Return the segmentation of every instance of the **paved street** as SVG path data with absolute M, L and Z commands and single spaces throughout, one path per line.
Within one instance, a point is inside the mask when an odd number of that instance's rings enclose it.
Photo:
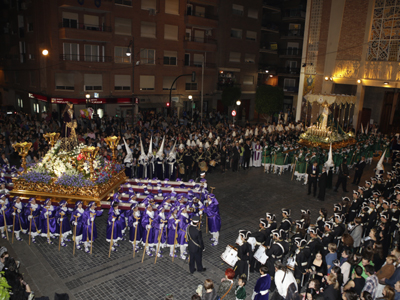
M 105 242 L 106 210 L 102 217 L 97 218 L 98 238 L 94 243 L 93 256 L 78 250 L 72 257 L 72 243 L 58 251 L 58 242 L 53 245 L 48 245 L 44 238 L 38 238 L 38 243 L 28 246 L 28 236 L 23 234 L 24 242 L 14 241 L 12 247 L 5 239 L 0 243 L 7 247 L 12 256 L 20 260 L 25 278 L 37 296 L 45 295 L 53 299 L 55 293 L 68 293 L 71 299 L 83 300 L 94 299 L 142 299 L 147 300 L 164 299 L 166 294 L 173 293 L 176 299 L 181 300 L 190 299 L 198 284 L 209 278 L 218 283 L 224 275 L 224 271 L 228 266 L 219 258 L 228 243 L 233 245 L 240 229 L 257 230 L 259 218 L 264 217 L 266 212 L 276 213 L 278 222 L 281 220 L 280 210 L 283 206 L 292 209 L 292 219 L 300 218 L 300 208 L 310 208 L 313 223 L 321 206 L 328 208 L 328 213 L 332 213 L 332 204 L 340 200 L 343 195 L 340 189 L 337 194 L 327 189 L 325 204 L 307 195 L 307 187 L 296 181 L 290 181 L 291 176 L 288 172 L 281 176 L 263 173 L 262 168 L 252 169 L 235 173 L 229 172 L 224 174 L 216 173 L 207 175 L 209 186 L 216 187 L 215 194 L 220 204 L 222 223 L 219 246 L 211 247 L 210 235 L 206 235 L 203 227 L 203 234 L 206 246 L 203 258 L 203 264 L 207 268 L 207 272 L 190 274 L 188 270 L 188 263 L 177 258 L 172 263 L 167 249 L 163 250 L 166 255 L 154 262 L 154 257 L 145 256 L 144 262 L 141 264 L 142 250 L 133 258 L 132 247 L 128 241 L 121 242 L 118 252 L 114 253 L 108 259 L 108 250 L 109 244 Z M 249 300 L 258 275 L 252 273 L 246 288 Z M 367 166 L 363 179 L 370 175 L 376 163 L 376 158 L 371 166 Z M 348 184 L 349 192 L 354 188 Z M 333 178 L 335 184 L 337 176 Z M 351 170 L 351 176 L 355 171 Z

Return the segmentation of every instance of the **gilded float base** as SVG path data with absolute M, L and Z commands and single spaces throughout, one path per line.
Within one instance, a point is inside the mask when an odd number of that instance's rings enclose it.
M 106 183 L 92 187 L 81 187 L 83 188 L 61 186 L 53 183 L 48 184 L 27 182 L 23 179 L 13 179 L 14 187 L 10 193 L 12 197 L 17 195 L 21 197 L 23 201 L 33 197 L 40 201 L 50 198 L 55 202 L 59 202 L 65 199 L 70 204 L 75 204 L 76 201 L 83 201 L 84 205 L 87 205 L 90 201 L 95 201 L 97 206 L 100 207 L 100 202 L 108 200 L 110 192 L 111 193 L 118 190 L 121 184 L 125 182 L 127 178 L 124 170 L 115 175 Z
M 316 142 L 312 142 L 308 140 L 304 139 L 300 139 L 298 143 L 303 146 L 309 148 L 317 148 L 319 147 L 323 149 L 329 150 L 330 148 L 330 144 L 328 143 Z M 349 139 L 337 142 L 332 143 L 332 149 L 334 150 L 344 148 L 350 145 L 356 144 L 356 140 L 353 138 L 349 138 Z

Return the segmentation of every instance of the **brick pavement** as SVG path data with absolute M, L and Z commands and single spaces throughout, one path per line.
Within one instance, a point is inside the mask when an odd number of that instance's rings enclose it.
M 320 207 L 325 207 L 332 213 L 332 205 L 344 195 L 340 190 L 337 194 L 328 189 L 324 204 L 307 195 L 307 187 L 296 181 L 290 181 L 291 174 L 287 173 L 281 176 L 263 173 L 260 167 L 235 173 L 229 172 L 223 174 L 217 173 L 209 174 L 207 178 L 210 186 L 216 187 L 215 194 L 220 204 L 222 223 L 219 246 L 211 247 L 210 235 L 206 235 L 204 225 L 203 232 L 206 248 L 202 261 L 207 270 L 203 273 L 195 272 L 192 276 L 188 270 L 188 263 L 176 257 L 173 263 L 168 255 L 168 248 L 164 249 L 165 256 L 157 259 L 157 264 L 154 264 L 154 257 L 145 256 L 144 264 L 140 263 L 142 250 L 133 259 L 131 243 L 125 241 L 121 242 L 118 251 L 108 258 L 108 250 L 109 244 L 105 242 L 106 224 L 106 210 L 102 217 L 97 218 L 98 237 L 94 244 L 92 256 L 78 250 L 72 257 L 72 243 L 58 251 L 58 243 L 48 245 L 45 238 L 37 238 L 38 243 L 28 246 L 28 237 L 23 234 L 24 242 L 14 241 L 13 246 L 3 240 L 1 244 L 10 249 L 11 254 L 22 262 L 22 272 L 37 296 L 46 295 L 52 299 L 55 293 L 68 293 L 71 299 L 137 299 L 150 300 L 163 299 L 167 293 L 174 293 L 175 299 L 182 300 L 190 299 L 198 284 L 209 278 L 218 283 L 224 275 L 224 271 L 228 266 L 219 258 L 228 243 L 233 245 L 240 229 L 254 230 L 258 228 L 259 218 L 264 217 L 266 212 L 276 213 L 278 222 L 281 220 L 280 209 L 286 207 L 291 209 L 293 220 L 300 218 L 300 208 L 307 208 L 311 210 L 311 220 L 316 220 Z M 252 273 L 246 288 L 249 300 L 258 275 Z M 363 180 L 371 175 L 372 167 L 367 165 Z M 354 187 L 348 183 L 348 191 Z M 336 174 L 332 181 L 336 182 Z M 373 166 L 377 165 L 375 159 Z

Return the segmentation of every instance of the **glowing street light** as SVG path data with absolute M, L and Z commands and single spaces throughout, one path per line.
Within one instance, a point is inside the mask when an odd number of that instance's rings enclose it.
M 42 55 L 47 56 L 49 53 L 50 52 L 46 49 L 45 48 L 42 52 Z

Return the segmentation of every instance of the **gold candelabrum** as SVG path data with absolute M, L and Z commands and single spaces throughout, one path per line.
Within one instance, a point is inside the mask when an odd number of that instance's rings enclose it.
M 55 144 L 59 138 L 60 137 L 60 133 L 58 133 L 52 132 L 54 133 L 49 133 L 43 134 L 43 136 L 46 140 L 51 146 L 53 148 Z
M 94 183 L 95 179 L 94 172 L 93 162 L 98 153 L 99 149 L 99 147 L 95 147 L 91 146 L 92 147 L 87 147 L 81 150 L 82 152 L 88 160 L 90 164 L 90 178 Z
M 104 139 L 109 147 L 112 151 L 113 160 L 115 163 L 116 159 L 115 151 L 117 147 L 120 140 L 120 137 L 112 136 L 113 137 L 108 137 Z
M 25 142 L 23 143 L 16 143 L 13 145 L 12 145 L 15 151 L 20 155 L 22 159 L 22 163 L 21 165 L 24 170 L 22 171 L 23 173 L 26 172 L 26 156 L 28 155 L 29 151 L 32 146 L 32 143 L 30 142 Z

